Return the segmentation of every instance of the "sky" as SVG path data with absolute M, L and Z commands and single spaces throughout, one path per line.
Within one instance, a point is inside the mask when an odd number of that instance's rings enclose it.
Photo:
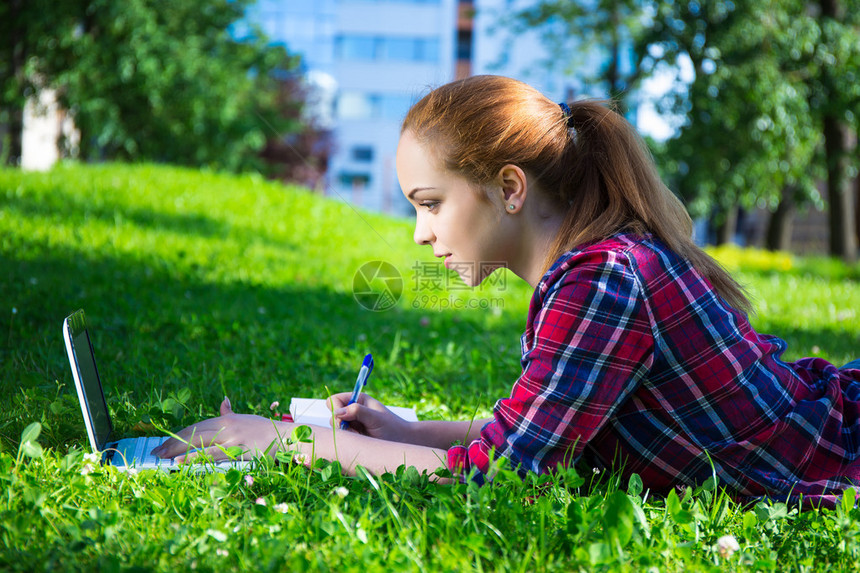
M 656 102 L 673 88 L 686 89 L 682 86 L 690 84 L 694 78 L 694 70 L 691 60 L 681 57 L 677 68 L 664 65 L 658 67 L 656 73 L 643 81 L 640 88 L 640 104 L 637 111 L 637 128 L 643 135 L 647 135 L 659 141 L 664 141 L 671 138 L 684 121 L 682 116 L 673 116 L 661 115 L 656 108 Z

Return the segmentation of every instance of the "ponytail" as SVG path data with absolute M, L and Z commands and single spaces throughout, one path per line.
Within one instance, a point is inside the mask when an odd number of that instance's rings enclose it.
M 650 153 L 641 138 L 622 116 L 596 101 L 578 101 L 567 107 L 552 102 L 533 88 L 519 81 L 499 76 L 474 76 L 436 88 L 412 107 L 403 122 L 402 131 L 410 130 L 421 142 L 433 146 L 446 168 L 479 186 L 491 183 L 505 164 L 518 165 L 532 177 L 537 187 L 550 196 L 566 214 L 563 224 L 544 261 L 545 271 L 563 253 L 584 244 L 600 241 L 620 232 L 651 233 L 660 239 L 672 250 L 689 261 L 733 307 L 745 312 L 751 312 L 751 305 L 742 288 L 719 264 L 693 243 L 691 219 L 681 202 L 661 181 Z
M 564 222 L 546 258 L 545 269 L 549 267 L 561 254 L 580 245 L 600 241 L 618 232 L 651 233 L 660 239 L 673 251 L 687 260 L 712 283 L 716 291 L 734 307 L 744 312 L 752 312 L 752 307 L 742 287 L 716 261 L 695 245 L 692 239 L 692 221 L 681 201 L 667 188 L 660 178 L 650 152 L 641 137 L 622 116 L 596 101 L 578 101 L 569 106 L 570 149 L 567 154 L 570 159 L 569 180 L 559 191 L 561 200 L 569 204 Z

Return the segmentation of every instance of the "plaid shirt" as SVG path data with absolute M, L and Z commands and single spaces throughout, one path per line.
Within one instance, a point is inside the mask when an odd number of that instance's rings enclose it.
M 564 254 L 544 276 L 533 294 L 522 342 L 522 372 L 509 397 L 497 401 L 493 420 L 483 427 L 480 439 L 448 450 L 448 465 L 453 473 L 483 481 L 494 457 L 504 457 L 520 472 L 545 472 L 559 464 L 571 464 L 584 455 L 594 466 L 622 468 L 622 476 L 638 473 L 648 487 L 661 492 L 675 486 L 701 484 L 715 471 L 722 484 L 742 496 L 768 496 L 778 499 L 802 493 L 807 499 L 840 490 L 860 481 L 860 370 L 840 370 L 822 359 L 804 359 L 790 364 L 779 359 L 786 346 L 781 339 L 756 333 L 744 315 L 732 308 L 688 262 L 650 236 L 620 235 Z

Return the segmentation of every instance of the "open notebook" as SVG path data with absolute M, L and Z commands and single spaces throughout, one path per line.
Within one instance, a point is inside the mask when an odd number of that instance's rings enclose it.
M 327 427 L 331 427 L 331 412 L 328 407 L 325 399 L 292 398 L 290 405 L 290 414 L 294 422 L 301 424 L 313 425 Z M 393 406 L 386 406 L 390 411 L 407 421 L 418 421 L 416 413 L 412 408 Z

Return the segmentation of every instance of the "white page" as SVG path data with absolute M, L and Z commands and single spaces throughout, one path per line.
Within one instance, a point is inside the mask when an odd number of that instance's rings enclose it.
M 292 398 L 290 405 L 290 413 L 296 423 L 321 426 L 326 427 L 331 427 L 331 413 L 324 399 Z M 417 421 L 418 419 L 414 409 L 405 407 L 391 406 L 387 407 L 393 413 L 407 421 Z

